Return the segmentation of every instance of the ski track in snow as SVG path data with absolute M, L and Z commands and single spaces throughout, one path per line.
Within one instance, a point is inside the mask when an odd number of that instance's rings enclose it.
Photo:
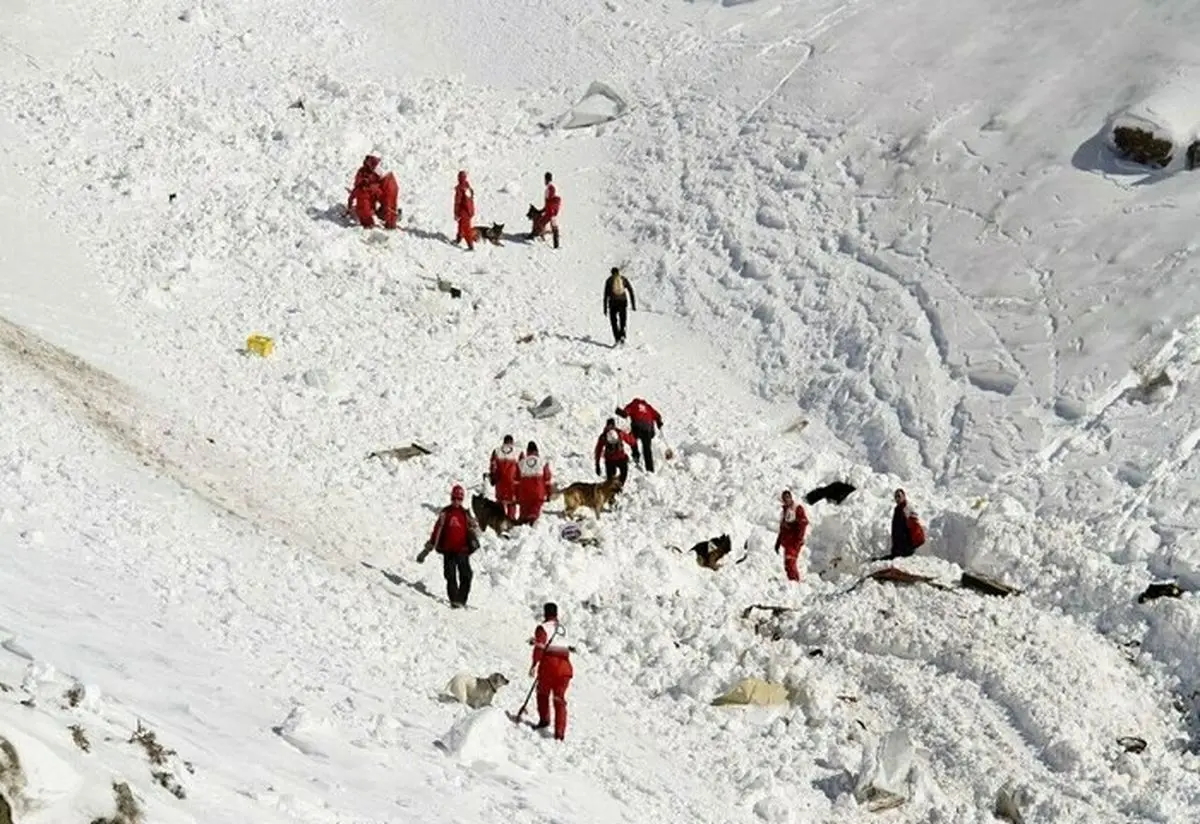
M 102 764 L 129 779 L 155 820 L 362 822 L 403 820 L 524 821 L 875 821 L 850 795 L 863 750 L 898 725 L 918 741 L 933 779 L 903 813 L 927 821 L 988 822 L 997 787 L 1008 778 L 1035 790 L 1030 821 L 1176 821 L 1200 803 L 1189 723 L 1171 704 L 1198 678 L 1191 599 L 1134 612 L 1129 603 L 1150 572 L 1200 577 L 1185 525 L 1195 517 L 1198 432 L 1191 389 L 1200 346 L 1185 291 L 1191 250 L 1114 248 L 1030 205 L 1041 201 L 1095 206 L 978 111 L 969 81 L 937 97 L 920 61 L 939 60 L 895 35 L 903 18 L 917 38 L 987 50 L 972 9 L 949 9 L 935 22 L 912 16 L 913 4 L 678 4 L 631 14 L 618 3 L 532 3 L 519 15 L 461 0 L 438 10 L 277 2 L 253 8 L 209 0 L 183 10 L 90 8 L 49 28 L 80 49 L 50 49 L 34 28 L 1 95 L 19 133 L 4 170 L 32 190 L 5 200 L 9 224 L 78 247 L 74 265 L 53 261 L 54 298 L 37 297 L 34 262 L 0 286 L 0 406 L 0 542 L 9 556 L 2 618 L 12 636 L 0 675 L 38 698 L 35 716 L 13 698 L 0 709 L 0 734 L 20 727 L 50 741 L 72 720 L 105 732 Z M 592 478 L 590 444 L 612 406 L 643 394 L 665 413 L 658 474 L 635 473 L 612 511 L 586 524 L 598 548 L 561 541 L 558 508 L 508 541 L 486 536 L 469 612 L 446 611 L 436 562 L 412 563 L 451 481 L 477 488 L 487 453 L 505 431 L 537 439 L 561 483 Z M 455 671 L 509 673 L 497 704 L 518 705 L 537 605 L 559 600 L 579 646 L 569 742 L 560 746 L 504 722 L 496 753 L 468 731 L 454 752 L 451 725 L 495 722 L 432 697 Z M 1025 590 L 1009 600 L 872 583 L 844 595 L 845 575 L 886 545 L 889 491 L 904 484 L 931 526 L 930 554 L 908 564 L 943 581 L 978 566 Z M 1107 348 L 1113 289 L 1082 311 L 1079 274 L 1108 260 L 1119 273 L 1146 268 L 1182 305 L 1156 328 L 1132 321 L 1113 344 L 1158 348 L 1149 359 Z M 860 488 L 842 507 L 812 506 L 805 586 L 785 587 L 770 547 L 779 487 L 806 489 L 838 477 Z M 364 153 L 379 150 L 401 179 L 402 233 L 363 232 L 340 221 L 346 183 Z M 635 105 L 622 121 L 567 136 L 542 127 L 573 101 L 601 52 Z M 471 169 L 482 223 L 505 220 L 508 241 L 469 254 L 448 244 L 450 184 L 460 167 Z M 118 744 L 142 717 L 197 767 L 178 801 Z M 111 813 L 110 775 L 71 767 L 66 745 L 40 764 L 86 789 L 20 824 Z M 545 165 L 566 191 L 563 250 L 516 239 Z M 612 264 L 625 266 L 639 294 L 626 350 L 609 349 L 599 287 Z M 780 709 L 716 708 L 708 702 L 746 674 L 801 684 L 802 701 Z M 87 359 L 74 354 L 95 291 L 112 297 L 125 338 Z M 725 532 L 749 557 L 714 574 L 667 550 Z M 851 57 L 867 66 L 884 51 L 916 79 L 888 107 Z M 444 64 L 364 78 L 359 61 L 419 61 L 444 27 L 455 31 Z M 572 43 L 579 55 L 550 88 L 522 86 L 548 60 L 545 42 Z M 435 454 L 396 465 L 365 459 L 367 452 L 413 441 L 435 444 Z M 99 689 L 81 711 L 56 705 L 75 672 Z M 797 611 L 766 623 L 737 617 L 747 603 L 785 603 Z M 1157 209 L 1132 186 L 1111 197 L 1131 220 Z M 271 333 L 279 349 L 266 360 L 237 352 L 249 332 Z M 1008 67 L 994 75 L 1000 120 L 1035 104 L 1005 97 Z M 549 393 L 565 403 L 560 416 L 535 423 L 526 410 Z M 1155 395 L 1135 398 L 1137 384 L 1164 369 L 1173 383 Z M 394 12 L 429 26 L 362 25 Z M 1122 735 L 1146 738 L 1145 755 L 1121 753 Z M 412 584 L 389 590 L 364 560 Z M 1142 632 L 1141 654 L 1129 660 L 1117 644 Z M 439 277 L 464 288 L 460 301 L 434 288 Z

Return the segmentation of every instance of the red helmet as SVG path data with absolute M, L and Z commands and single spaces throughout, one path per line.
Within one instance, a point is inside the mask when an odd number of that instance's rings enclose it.
M 452 501 L 462 501 L 465 496 L 465 490 L 461 485 L 456 484 L 452 487 L 451 496 Z

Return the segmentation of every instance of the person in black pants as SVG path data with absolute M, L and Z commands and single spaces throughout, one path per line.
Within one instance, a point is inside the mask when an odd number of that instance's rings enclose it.
M 626 337 L 627 306 L 631 311 L 636 311 L 636 299 L 632 285 L 620 272 L 618 267 L 612 267 L 610 275 L 605 282 L 603 300 L 604 312 L 609 318 L 615 345 L 624 344 Z
M 452 608 L 466 608 L 473 576 L 469 557 L 479 546 L 478 527 L 472 515 L 463 506 L 466 490 L 456 483 L 451 492 L 451 504 L 440 511 L 431 535 L 417 559 L 419 563 L 423 562 L 430 552 L 435 550 L 443 555 L 443 571 L 447 587 L 447 597 Z

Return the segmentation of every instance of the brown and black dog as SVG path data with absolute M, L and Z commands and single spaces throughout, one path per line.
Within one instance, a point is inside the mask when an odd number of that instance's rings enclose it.
M 490 227 L 486 226 L 477 226 L 473 227 L 477 239 L 487 240 L 494 245 L 500 246 L 504 228 L 504 224 L 500 223 L 493 223 Z
M 572 516 L 579 507 L 584 506 L 592 509 L 598 518 L 601 512 L 607 505 L 621 490 L 623 485 L 619 476 L 615 476 L 601 483 L 580 482 L 574 483 L 560 490 L 555 490 L 555 495 L 562 494 L 564 502 L 564 513 L 568 516 Z
M 477 493 L 472 495 L 471 502 L 471 510 L 482 532 L 489 528 L 500 535 L 505 535 L 516 523 L 507 517 L 503 505 Z

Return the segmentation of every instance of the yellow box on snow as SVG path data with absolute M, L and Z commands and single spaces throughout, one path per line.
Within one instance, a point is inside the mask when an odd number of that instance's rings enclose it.
M 269 356 L 274 350 L 274 340 L 266 335 L 254 334 L 247 337 L 246 349 L 250 352 L 263 357 Z

